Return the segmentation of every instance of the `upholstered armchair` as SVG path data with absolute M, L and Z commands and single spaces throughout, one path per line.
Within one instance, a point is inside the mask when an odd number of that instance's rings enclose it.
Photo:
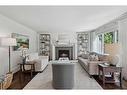
M 26 61 L 26 65 L 27 63 L 28 62 L 35 62 L 35 71 L 39 71 L 40 72 L 44 70 L 48 64 L 49 57 L 47 56 L 38 56 L 38 53 L 31 53 L 27 56 L 29 56 L 27 60 L 26 59 L 27 62 Z M 25 69 L 29 69 L 29 66 L 28 66 L 26 67 L 25 68 Z

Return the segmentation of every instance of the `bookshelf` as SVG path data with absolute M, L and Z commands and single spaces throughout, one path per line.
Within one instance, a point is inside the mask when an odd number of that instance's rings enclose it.
M 50 58 L 50 34 L 40 34 L 39 37 L 39 55 L 44 56 L 49 56 L 49 60 Z

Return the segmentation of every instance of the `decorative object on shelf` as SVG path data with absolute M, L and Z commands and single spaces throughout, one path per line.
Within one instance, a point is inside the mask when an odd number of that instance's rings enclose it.
M 77 39 L 78 51 L 78 55 L 85 53 L 86 55 L 87 52 L 87 50 L 88 52 L 90 47 L 89 46 L 89 33 L 87 32 L 78 32 L 77 35 Z
M 41 42 L 41 47 L 39 48 L 44 49 L 45 47 L 45 42 Z
M 57 39 L 56 43 L 58 44 L 59 41 Z
M 39 37 L 39 55 L 45 56 L 49 56 L 49 60 L 50 58 L 50 34 L 40 34 Z
M 14 33 L 12 33 L 12 37 L 15 38 L 16 38 L 17 44 L 17 46 L 14 46 L 13 50 L 18 51 L 16 50 L 20 50 L 20 48 L 29 48 L 29 37 L 25 35 L 18 34 Z
M 11 73 L 11 53 L 10 55 L 11 51 L 11 46 L 16 46 L 17 45 L 16 40 L 15 38 L 1 38 L 1 46 L 8 46 L 9 48 L 9 73 Z

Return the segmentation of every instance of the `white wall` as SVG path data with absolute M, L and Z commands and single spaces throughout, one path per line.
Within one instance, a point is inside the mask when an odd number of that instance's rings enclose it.
M 123 68 L 123 75 L 126 80 L 127 80 L 127 17 L 126 19 L 120 20 L 119 23 L 119 32 L 120 30 L 119 40 L 122 48 L 121 53 L 122 53 L 121 56 L 122 56 L 121 59 L 122 63 L 121 61 Z
M 96 32 L 94 31 L 92 31 L 90 37 L 91 38 L 90 41 L 90 48 L 91 46 L 90 51 L 92 51 L 96 52 L 97 50 L 97 45 L 96 36 Z
M 31 29 L 24 26 L 23 25 L 16 22 L 2 15 L 0 15 L 0 37 L 10 37 L 11 35 L 11 33 L 16 33 L 29 36 L 29 52 L 36 52 L 37 50 L 37 33 Z M 8 72 L 8 47 L 1 47 L 0 45 L 0 75 L 4 74 Z M 11 49 L 11 70 L 15 72 L 16 71 L 19 69 L 18 63 L 21 62 L 20 53 L 19 51 L 12 51 Z
M 61 34 L 65 35 L 64 34 L 68 36 L 67 39 L 68 37 L 68 41 L 69 39 L 71 43 L 75 43 L 77 41 L 77 37 L 76 32 L 59 32 L 55 31 L 57 32 L 41 32 L 39 33 L 46 34 L 50 34 L 51 36 L 51 41 L 52 39 L 51 43 L 52 43 L 57 40 L 58 40 L 58 35 L 63 35 Z

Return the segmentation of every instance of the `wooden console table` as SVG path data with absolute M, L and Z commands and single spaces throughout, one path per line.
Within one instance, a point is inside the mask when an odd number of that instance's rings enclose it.
M 116 66 L 110 66 L 103 64 L 99 64 L 98 66 L 99 72 L 98 70 L 99 78 L 99 79 L 103 81 L 103 86 L 105 86 L 105 83 L 115 83 L 114 74 L 116 72 L 120 74 L 119 79 L 120 86 L 122 89 L 122 67 Z M 108 73 L 110 73 L 111 77 L 108 77 L 104 76 Z M 101 73 L 102 71 L 102 75 Z
M 30 72 L 31 74 L 31 78 L 33 75 L 34 70 L 35 72 L 35 63 L 37 62 L 28 62 L 24 64 L 23 63 L 19 63 L 20 67 L 20 71 L 23 72 Z M 24 69 L 26 68 L 24 67 L 29 65 L 30 67 L 30 69 L 28 70 Z

